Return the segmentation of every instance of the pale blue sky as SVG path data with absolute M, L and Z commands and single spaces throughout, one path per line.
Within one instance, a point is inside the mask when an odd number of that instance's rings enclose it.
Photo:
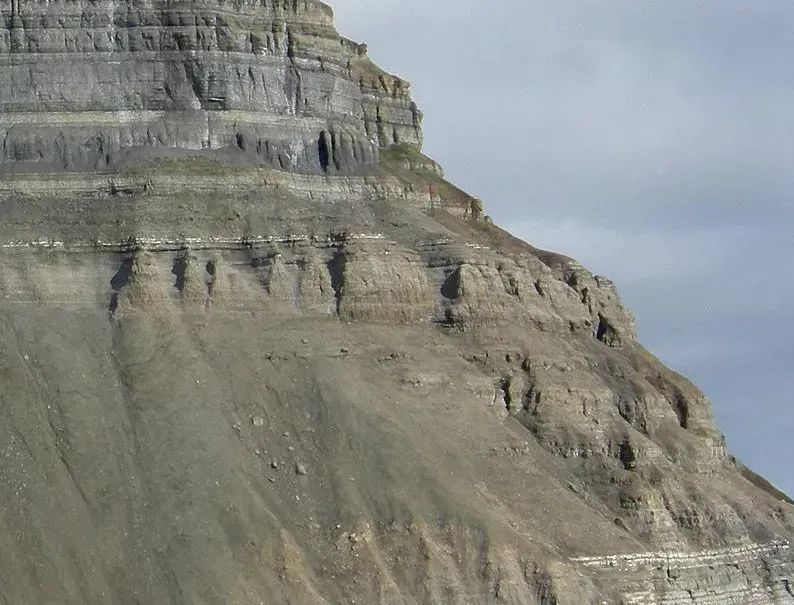
M 339 30 L 348 37 L 367 42 L 375 62 L 413 82 L 415 96 L 425 113 L 426 152 L 442 163 L 449 178 L 482 199 L 497 222 L 533 244 L 573 255 L 594 271 L 615 278 L 625 302 L 637 315 L 641 341 L 670 365 L 690 377 L 709 394 L 732 452 L 794 496 L 794 371 L 794 201 L 794 4 L 785 0 L 609 0 L 498 0 L 332 0 Z

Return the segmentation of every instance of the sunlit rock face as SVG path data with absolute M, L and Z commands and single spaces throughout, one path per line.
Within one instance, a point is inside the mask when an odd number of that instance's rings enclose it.
M 294 603 L 736 604 L 794 604 L 791 550 L 794 508 L 788 498 L 728 454 L 705 395 L 642 348 L 613 283 L 563 255 L 536 249 L 491 224 L 483 203 L 445 180 L 440 166 L 421 152 L 421 118 L 405 81 L 381 71 L 366 57 L 366 48 L 337 34 L 329 7 L 319 2 L 50 2 L 5 0 L 0 9 L 0 481 L 0 603 Z
M 93 2 L 14 1 L 3 5 L 0 56 L 2 163 L 46 165 L 71 170 L 106 168 L 143 149 L 205 151 L 234 149 L 245 162 L 307 172 L 359 170 L 376 164 L 380 147 L 401 143 L 420 143 L 420 114 L 408 95 L 408 84 L 377 69 L 367 58 L 365 47 L 340 37 L 332 26 L 332 9 L 319 2 Z

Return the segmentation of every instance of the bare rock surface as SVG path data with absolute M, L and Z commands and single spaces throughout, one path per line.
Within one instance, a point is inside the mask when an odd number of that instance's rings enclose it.
M 317 1 L 166 2 L 5 0 L 0 9 L 0 415 L 0 603 L 92 604 L 213 603 L 543 604 L 794 604 L 793 501 L 730 456 L 705 396 L 686 379 L 665 367 L 636 341 L 633 320 L 611 283 L 566 256 L 533 248 L 490 223 L 482 203 L 445 180 L 440 166 L 421 153 L 421 116 L 405 82 L 370 63 L 364 46 L 342 38 L 333 28 L 331 8 Z

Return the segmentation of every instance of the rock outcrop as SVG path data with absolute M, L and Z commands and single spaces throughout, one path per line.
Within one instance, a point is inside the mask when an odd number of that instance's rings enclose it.
M 318 1 L 171 2 L 139 3 L 116 0 L 95 2 L 6 0 L 0 14 L 0 68 L 4 77 L 0 97 L 1 164 L 24 163 L 68 170 L 103 169 L 129 161 L 141 150 L 238 151 L 236 158 L 246 163 L 306 172 L 351 173 L 375 166 L 380 148 L 398 143 L 420 144 L 420 113 L 409 97 L 407 83 L 378 69 L 367 57 L 365 47 L 340 37 L 333 28 L 331 8 Z
M 568 257 L 534 248 L 491 224 L 480 201 L 445 180 L 440 166 L 421 153 L 421 116 L 404 82 L 371 64 L 364 46 L 338 36 L 329 7 L 315 0 L 214 2 L 12 0 L 0 5 L 0 280 L 0 481 L 0 603 L 277 603 L 768 604 L 794 604 L 794 504 L 729 454 L 705 396 L 686 379 L 666 368 L 637 342 L 632 315 L 622 306 L 613 284 Z

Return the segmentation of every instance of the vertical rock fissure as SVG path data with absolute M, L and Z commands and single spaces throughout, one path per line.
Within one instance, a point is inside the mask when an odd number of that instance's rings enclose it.
M 333 290 L 336 303 L 336 314 L 340 315 L 344 286 L 344 275 L 346 260 L 346 256 L 343 250 L 336 251 L 327 265 L 331 280 L 331 285 Z

